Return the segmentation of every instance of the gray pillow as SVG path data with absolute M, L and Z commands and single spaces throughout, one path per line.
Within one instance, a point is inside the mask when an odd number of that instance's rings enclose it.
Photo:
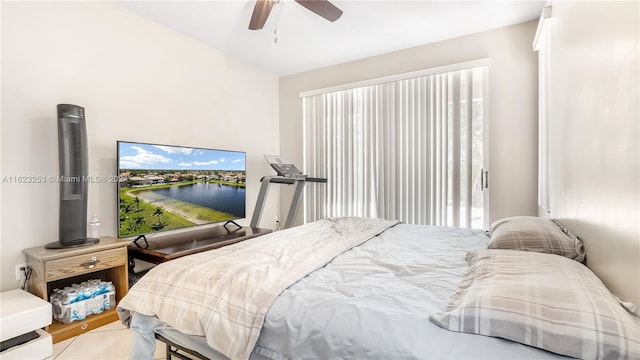
M 490 241 L 487 248 L 494 249 L 506 249 L 546 253 L 560 255 L 580 262 L 584 261 L 585 255 L 582 242 L 577 236 L 570 236 L 560 228 L 557 223 L 550 219 L 530 216 L 516 216 L 498 220 L 491 225 L 490 230 Z
M 509 250 L 482 250 L 466 254 L 470 267 L 449 305 L 447 312 L 431 315 L 430 320 L 437 325 L 449 330 L 503 338 L 568 356 L 586 359 L 640 359 L 640 318 L 628 312 L 587 267 L 577 262 L 563 257 L 540 253 Z

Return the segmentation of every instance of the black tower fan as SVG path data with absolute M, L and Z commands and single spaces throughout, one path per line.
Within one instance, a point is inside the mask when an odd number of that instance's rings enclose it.
M 59 228 L 59 241 L 47 244 L 45 248 L 62 248 L 84 246 L 97 243 L 100 239 L 94 238 L 87 238 L 87 196 L 88 188 L 86 180 L 88 175 L 87 142 L 84 108 L 76 105 L 60 104 L 57 107 L 58 129 L 59 165 L 60 173 L 60 205 Z

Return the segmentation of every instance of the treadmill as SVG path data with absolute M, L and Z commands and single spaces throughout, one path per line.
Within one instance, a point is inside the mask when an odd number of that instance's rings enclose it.
M 265 155 L 266 160 L 276 172 L 278 174 L 261 178 L 261 187 L 251 221 L 251 227 L 258 227 L 262 214 L 268 193 L 271 184 L 280 184 L 295 185 L 295 191 L 284 226 L 285 229 L 291 227 L 295 219 L 304 187 L 308 182 L 317 183 L 326 183 L 328 179 L 324 178 L 310 177 L 304 174 L 294 165 L 289 161 L 282 157 L 277 155 Z

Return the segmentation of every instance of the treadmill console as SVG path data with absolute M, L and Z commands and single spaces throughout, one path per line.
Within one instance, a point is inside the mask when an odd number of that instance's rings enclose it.
M 274 155 L 265 155 L 265 158 L 272 168 L 276 171 L 278 176 L 288 177 L 295 178 L 302 178 L 306 177 L 302 173 L 297 167 L 287 160 L 280 156 Z

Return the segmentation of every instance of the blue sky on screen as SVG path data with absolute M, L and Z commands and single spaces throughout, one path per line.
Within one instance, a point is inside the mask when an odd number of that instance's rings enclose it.
M 119 142 L 119 155 L 118 160 L 119 169 L 169 170 L 245 170 L 245 152 L 240 152 L 172 146 L 139 143 L 123 142 Z

